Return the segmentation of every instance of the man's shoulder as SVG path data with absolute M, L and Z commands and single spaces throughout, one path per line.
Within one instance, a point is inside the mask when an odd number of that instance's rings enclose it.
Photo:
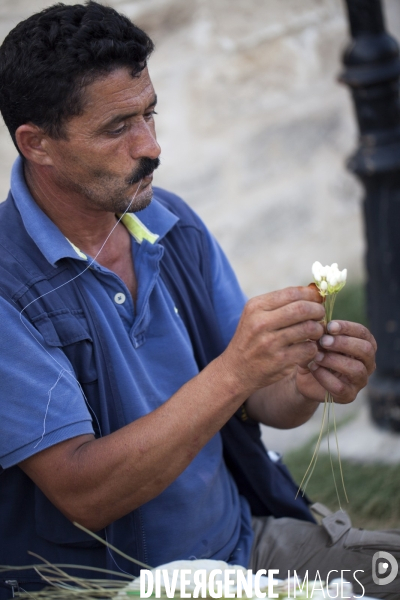
M 20 227 L 20 216 L 15 204 L 14 200 L 10 192 L 5 200 L 0 202 L 0 235 L 3 237 L 13 237 L 15 233 L 15 229 Z
M 6 214 L 8 207 L 9 204 L 11 200 L 10 199 L 10 195 L 8 195 L 6 199 L 3 201 L 2 199 L 0 202 L 0 219 L 2 219 L 3 219 L 5 214 Z M 0 221 L 0 226 L 1 224 L 1 220 Z
M 25 228 L 23 222 L 11 196 L 4 201 L 0 203 L 0 292 L 4 295 L 12 297 L 21 290 L 34 281 L 42 279 L 47 275 L 50 267 L 41 254 Z
M 154 194 L 153 198 L 180 219 L 180 225 L 187 226 L 192 226 L 205 231 L 206 227 L 200 218 L 195 212 L 181 197 L 176 194 L 159 187 L 153 187 Z
M 9 196 L 6 200 L 0 203 L 0 245 L 2 248 L 0 259 L 4 259 L 6 255 L 10 254 L 14 246 L 18 240 L 17 239 L 21 234 L 21 229 L 18 217 L 19 216 L 16 210 L 11 197 Z M 0 261 L 4 263 L 4 260 Z

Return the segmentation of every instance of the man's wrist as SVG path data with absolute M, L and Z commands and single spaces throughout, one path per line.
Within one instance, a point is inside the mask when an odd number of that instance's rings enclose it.
M 235 367 L 229 360 L 225 353 L 223 353 L 213 361 L 217 369 L 218 376 L 220 377 L 224 387 L 229 395 L 234 399 L 241 398 L 243 402 L 255 391 L 248 379 L 242 376 L 240 369 Z

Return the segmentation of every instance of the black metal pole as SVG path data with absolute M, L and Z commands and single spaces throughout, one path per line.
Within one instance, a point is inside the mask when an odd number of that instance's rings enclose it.
M 377 369 L 368 386 L 368 395 L 373 418 L 379 425 L 400 432 L 400 110 L 399 87 L 400 70 L 399 49 L 397 41 L 386 32 L 382 8 L 380 0 L 345 0 L 350 26 L 352 40 L 344 54 L 343 60 L 345 68 L 339 80 L 350 86 L 360 134 L 358 149 L 348 162 L 348 166 L 361 180 L 365 187 L 364 214 L 367 243 L 366 263 L 367 267 L 367 298 L 370 327 L 378 342 Z

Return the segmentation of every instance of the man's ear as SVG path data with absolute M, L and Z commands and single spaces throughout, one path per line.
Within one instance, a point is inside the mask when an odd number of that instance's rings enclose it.
M 35 125 L 30 123 L 26 123 L 17 128 L 15 135 L 18 147 L 25 158 L 30 161 L 40 165 L 51 165 L 53 164 L 48 152 L 47 136 L 42 129 Z

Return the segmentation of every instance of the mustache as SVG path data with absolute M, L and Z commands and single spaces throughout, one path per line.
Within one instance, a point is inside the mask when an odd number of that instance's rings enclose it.
M 140 182 L 143 178 L 152 174 L 154 170 L 158 168 L 161 164 L 159 158 L 152 159 L 147 157 L 140 158 L 140 160 L 137 168 L 132 175 L 126 182 L 130 185 Z

